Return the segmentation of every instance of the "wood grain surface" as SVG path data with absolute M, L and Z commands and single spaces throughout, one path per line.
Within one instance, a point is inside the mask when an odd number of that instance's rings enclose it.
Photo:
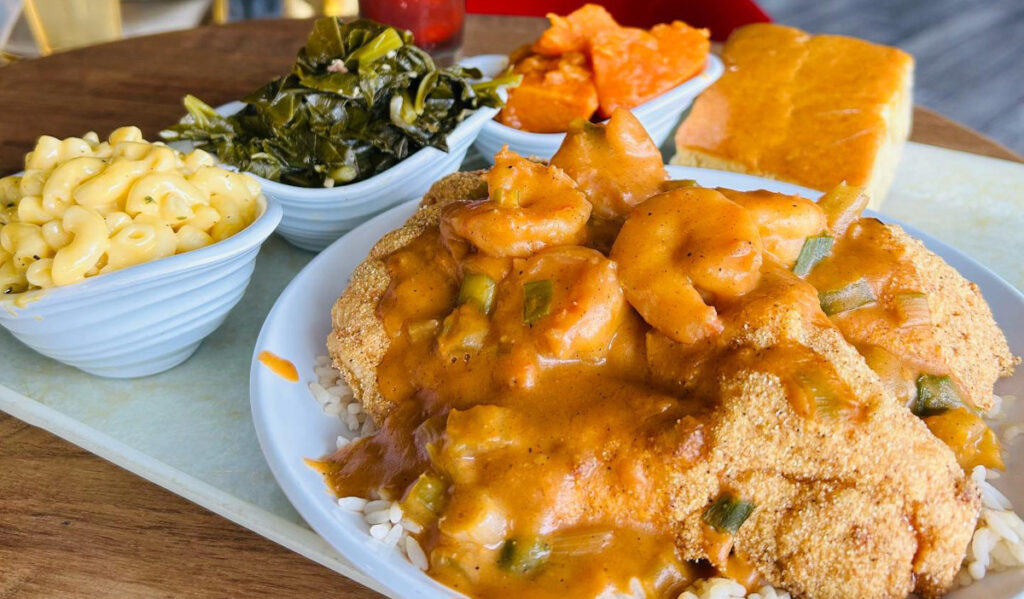
M 66 597 L 324 597 L 367 598 L 379 595 L 345 578 L 44 431 L 0 413 L 0 599 Z M 94 129 L 102 135 L 123 124 L 138 124 L 150 138 L 181 115 L 180 97 L 190 92 L 215 105 L 235 99 L 288 69 L 308 30 L 308 21 L 252 21 L 111 43 L 0 68 L 0 174 L 20 170 L 23 157 L 40 133 L 66 137 Z M 537 35 L 546 23 L 540 19 L 472 16 L 467 21 L 465 53 L 506 52 Z M 929 110 L 917 109 L 912 140 L 1012 160 L 1020 158 L 998 144 Z

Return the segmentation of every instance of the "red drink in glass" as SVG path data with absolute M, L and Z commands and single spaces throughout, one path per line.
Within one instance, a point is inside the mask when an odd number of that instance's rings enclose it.
M 412 31 L 416 45 L 427 51 L 440 65 L 448 65 L 457 60 L 462 43 L 465 14 L 465 0 L 360 0 L 360 16 L 393 26 Z

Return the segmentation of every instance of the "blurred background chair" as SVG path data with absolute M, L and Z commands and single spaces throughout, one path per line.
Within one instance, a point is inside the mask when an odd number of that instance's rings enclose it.
M 0 6 L 8 5 L 10 11 L 0 12 L 0 47 L 11 57 L 27 58 L 63 50 L 106 42 L 122 38 L 190 28 L 200 25 L 210 12 L 214 0 L 0 0 Z M 3 37 L 5 24 L 10 37 Z

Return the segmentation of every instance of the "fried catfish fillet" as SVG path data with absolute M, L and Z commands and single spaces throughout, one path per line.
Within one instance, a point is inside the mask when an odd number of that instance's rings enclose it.
M 798 597 L 894 599 L 915 591 L 928 598 L 940 595 L 952 584 L 977 520 L 980 503 L 977 487 L 960 469 L 951 451 L 889 393 L 864 359 L 820 309 L 816 288 L 782 268 L 768 266 L 758 289 L 721 308 L 722 319 L 736 324 L 707 346 L 685 347 L 651 331 L 646 349 L 651 381 L 679 396 L 704 399 L 701 455 L 696 457 L 664 447 L 665 437 L 649 452 L 649 461 L 635 466 L 642 471 L 651 465 L 672 471 L 660 483 L 626 492 L 633 504 L 666 507 L 650 518 L 671 523 L 680 557 L 691 560 L 713 559 L 702 514 L 725 491 L 755 503 L 755 510 L 733 537 L 733 550 L 774 586 L 785 588 Z M 407 223 L 378 242 L 332 310 L 334 328 L 327 341 L 333 361 L 372 416 L 380 423 L 391 407 L 378 390 L 376 373 L 390 341 L 375 309 L 390 281 L 383 259 L 438 222 L 441 207 L 455 200 L 486 196 L 479 173 L 458 173 L 437 183 Z M 581 480 L 559 506 L 578 506 L 583 513 L 616 508 L 599 477 L 592 486 Z M 835 394 L 801 392 L 806 374 L 822 373 Z M 623 510 L 622 519 L 637 518 L 637 512 Z
M 426 230 L 438 224 L 441 210 L 444 205 L 457 200 L 482 198 L 487 196 L 487 186 L 482 177 L 486 171 L 456 172 L 436 182 L 423 198 L 420 207 L 403 226 L 387 234 L 376 243 L 365 260 L 355 269 L 345 290 L 333 306 L 331 311 L 333 328 L 327 339 L 327 347 L 335 367 L 339 369 L 355 397 L 361 400 L 365 409 L 378 423 L 382 422 L 391 407 L 381 394 L 377 382 L 377 369 L 389 346 L 389 339 L 383 324 L 376 311 L 378 303 L 387 290 L 390 279 L 385 263 L 386 257 L 406 245 Z
M 725 490 L 758 506 L 734 536 L 734 551 L 776 587 L 785 588 L 799 598 L 900 598 L 913 591 L 927 597 L 939 596 L 951 586 L 976 525 L 980 504 L 978 489 L 959 467 L 951 451 L 900 403 L 894 401 L 864 360 L 816 306 L 816 289 L 782 269 L 768 270 L 760 290 L 722 314 L 746 326 L 728 327 L 720 350 L 694 370 L 683 371 L 689 392 L 713 401 L 707 460 L 675 473 L 673 505 L 678 547 L 687 559 L 710 559 L 702 513 Z M 814 376 L 812 406 L 796 399 Z M 671 351 L 662 346 L 658 359 L 668 362 Z M 708 494 L 708 472 L 719 482 Z
M 853 224 L 846 237 L 836 245 L 832 256 L 817 266 L 808 279 L 820 291 L 883 264 L 888 271 L 872 277 L 882 283 L 876 291 L 879 310 L 855 310 L 832 316 L 833 320 L 848 341 L 860 349 L 879 348 L 903 359 L 943 371 L 934 374 L 948 374 L 956 381 L 966 403 L 984 412 L 994 407 L 993 386 L 998 378 L 1010 375 L 1019 361 L 1012 353 L 977 285 L 968 281 L 952 267 L 899 227 L 869 218 L 864 218 Z M 902 305 L 915 303 L 914 315 L 908 315 Z

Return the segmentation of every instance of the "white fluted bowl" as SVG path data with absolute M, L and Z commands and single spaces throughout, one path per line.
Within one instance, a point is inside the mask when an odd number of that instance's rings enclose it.
M 338 185 L 331 188 L 307 188 L 271 181 L 250 173 L 261 185 L 263 193 L 277 201 L 283 209 L 283 216 L 278 231 L 287 241 L 300 248 L 313 251 L 319 251 L 362 222 L 398 204 L 424 195 L 432 183 L 458 170 L 475 138 L 485 124 L 491 122 L 499 110 L 489 107 L 478 108 L 447 135 L 448 152 L 431 147 L 424 147 L 383 172 L 356 183 Z M 218 114 L 229 115 L 241 110 L 244 104 L 240 102 L 232 102 L 216 108 Z
M 704 69 L 692 78 L 631 110 L 659 148 L 672 133 L 682 114 L 699 94 L 723 74 L 723 64 L 717 56 L 709 55 Z M 493 157 L 506 143 L 510 149 L 523 156 L 535 156 L 549 159 L 558 149 L 565 137 L 565 133 L 532 133 L 510 127 L 493 119 L 485 124 L 473 145 L 492 163 Z M 460 64 L 478 68 L 488 77 L 493 77 L 501 73 L 508 65 L 508 58 L 503 55 L 492 54 L 475 56 L 463 60 Z
M 247 228 L 224 240 L 203 248 L 89 278 L 76 284 L 0 298 L 0 324 L 22 342 L 39 353 L 94 375 L 116 378 L 142 377 L 167 370 L 186 360 L 198 347 L 201 341 L 218 327 L 242 296 L 249 282 L 261 244 L 272 234 L 282 217 L 281 208 L 273 201 L 260 197 L 261 214 Z

